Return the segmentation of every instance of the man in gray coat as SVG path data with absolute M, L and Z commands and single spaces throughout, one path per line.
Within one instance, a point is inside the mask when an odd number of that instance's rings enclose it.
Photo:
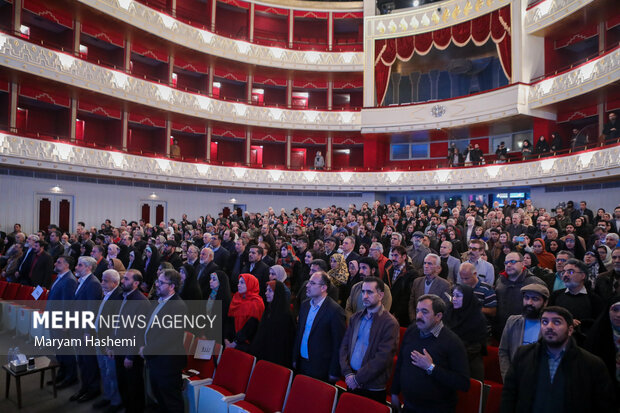
M 523 345 L 534 343 L 540 338 L 540 316 L 541 312 L 548 302 L 549 294 L 548 287 L 535 283 L 526 285 L 520 289 L 523 295 L 523 310 L 521 315 L 513 315 L 508 318 L 507 322 L 502 334 L 498 352 L 502 378 L 504 378 L 513 360 L 518 348 Z

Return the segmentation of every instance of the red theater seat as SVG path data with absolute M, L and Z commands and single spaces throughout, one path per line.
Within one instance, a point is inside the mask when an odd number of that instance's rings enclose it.
M 335 387 L 331 385 L 304 375 L 297 375 L 294 380 L 284 411 L 284 413 L 329 413 L 334 411 L 336 400 L 337 392 Z
M 336 408 L 335 413 L 388 413 L 392 410 L 388 406 L 358 395 L 350 393 L 344 393 L 339 400 Z
M 273 363 L 262 360 L 259 360 L 255 367 L 250 380 L 244 400 L 235 402 L 229 406 L 229 413 L 236 412 L 269 412 L 282 411 L 282 409 L 291 385 L 293 374 L 291 370 Z
M 466 392 L 458 392 L 458 400 L 456 408 L 456 413 L 482 413 L 482 405 L 483 387 L 482 382 L 474 379 L 470 379 L 470 389 Z

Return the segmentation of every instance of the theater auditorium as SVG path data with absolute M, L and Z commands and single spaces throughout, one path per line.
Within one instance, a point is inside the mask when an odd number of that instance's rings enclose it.
M 620 96 L 620 8 L 615 0 L 0 0 L 0 354 L 5 395 L 0 404 L 2 412 L 170 412 L 399 413 L 617 412 L 620 405 Z M 37 321 L 75 309 L 75 326 L 42 326 Z M 109 322 L 133 318 L 142 322 L 135 328 Z M 201 319 L 204 325 L 164 322 Z

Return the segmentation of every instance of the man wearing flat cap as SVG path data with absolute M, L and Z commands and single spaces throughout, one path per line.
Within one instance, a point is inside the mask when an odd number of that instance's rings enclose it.
M 523 296 L 523 309 L 522 314 L 510 316 L 503 331 L 499 347 L 499 359 L 502 378 L 504 378 L 513 360 L 518 348 L 523 345 L 534 343 L 540 338 L 540 316 L 542 309 L 546 306 L 550 294 L 548 288 L 540 284 L 534 283 L 523 286 L 520 290 Z

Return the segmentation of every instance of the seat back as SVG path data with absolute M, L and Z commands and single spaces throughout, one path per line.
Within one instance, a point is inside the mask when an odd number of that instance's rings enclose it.
M 234 394 L 245 393 L 248 383 L 251 374 L 255 363 L 255 357 L 247 353 L 231 348 L 226 348 L 222 355 L 214 377 L 213 384 L 225 388 Z
M 260 408 L 264 411 L 282 411 L 285 401 L 291 385 L 293 374 L 291 370 L 268 361 L 260 360 L 257 363 L 252 374 L 247 390 L 245 400 Z
M 500 367 L 499 360 L 498 351 L 498 347 L 488 346 L 487 349 L 487 355 L 483 357 L 484 369 L 484 373 L 485 381 L 489 380 L 496 383 L 503 383 Z
M 216 343 L 213 354 L 211 359 L 198 359 L 194 357 L 194 356 L 199 339 L 195 338 L 191 344 L 190 349 L 188 353 L 188 361 L 186 367 L 186 371 L 191 369 L 199 372 L 198 378 L 199 377 L 203 379 L 209 378 L 213 378 L 216 368 L 217 361 L 220 354 L 219 351 L 219 347 L 220 345 Z
M 0 281 L 0 298 L 2 298 L 7 287 L 9 283 L 6 281 Z
M 8 283 L 8 284 L 4 292 L 4 294 L 2 298 L 6 300 L 14 300 L 17 295 L 21 285 L 17 283 Z
M 293 384 L 284 409 L 284 413 L 326 413 L 333 412 L 335 407 L 336 401 L 337 391 L 335 387 L 331 385 L 304 375 L 298 375 L 294 378 Z
M 391 410 L 388 406 L 362 396 L 356 395 L 349 392 L 342 394 L 338 402 L 335 413 L 390 413 Z
M 456 413 L 482 413 L 482 405 L 483 387 L 482 382 L 474 379 L 470 379 L 470 387 L 468 391 L 464 392 L 458 391 L 458 399 L 456 409 Z
M 25 286 L 25 285 L 20 288 L 19 292 L 16 297 L 16 300 L 21 300 L 25 301 L 34 300 L 34 297 L 31 295 L 35 288 L 36 287 L 29 286 Z

